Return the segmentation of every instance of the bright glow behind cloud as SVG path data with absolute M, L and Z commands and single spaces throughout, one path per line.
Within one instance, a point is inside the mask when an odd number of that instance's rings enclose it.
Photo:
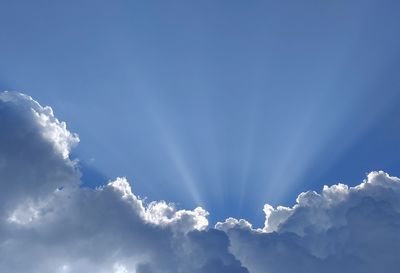
M 126 178 L 118 178 L 104 186 L 96 189 L 78 187 L 80 175 L 76 162 L 69 160 L 70 149 L 78 142 L 78 137 L 67 130 L 66 125 L 55 118 L 50 107 L 43 107 L 29 97 L 16 93 L 2 93 L 0 97 L 0 195 L 0 272 L 27 273 L 79 272 L 194 273 L 233 273 L 352 272 L 366 273 L 379 272 L 396 273 L 400 265 L 397 254 L 400 249 L 400 180 L 383 172 L 372 172 L 359 186 L 349 187 L 343 184 L 325 186 L 320 193 L 312 191 L 301 193 L 292 208 L 264 206 L 266 221 L 264 229 L 254 229 L 249 221 L 230 218 L 217 224 L 215 228 L 208 227 L 208 212 L 199 207 L 192 210 L 180 210 L 165 201 L 158 201 L 147 203 L 136 195 Z

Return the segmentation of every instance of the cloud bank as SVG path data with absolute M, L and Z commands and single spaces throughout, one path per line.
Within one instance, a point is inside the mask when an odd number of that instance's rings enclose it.
M 70 151 L 79 141 L 79 136 L 68 131 L 65 123 L 58 120 L 50 107 L 43 107 L 29 96 L 12 92 L 2 92 L 0 99 L 0 272 L 21 273 L 53 273 L 57 272 L 92 273 L 255 273 L 372 272 L 400 272 L 400 261 L 397 257 L 400 249 L 400 180 L 383 172 L 371 172 L 361 184 L 352 188 L 342 184 L 325 187 L 319 193 L 311 191 L 299 195 L 292 208 L 264 206 L 266 221 L 263 229 L 254 229 L 248 221 L 231 218 L 210 227 L 207 220 L 208 212 L 199 207 L 192 210 L 179 210 L 172 204 L 162 201 L 146 203 L 133 193 L 130 183 L 124 178 L 117 178 L 101 188 L 93 189 L 80 187 L 81 178 L 77 162 L 70 159 Z

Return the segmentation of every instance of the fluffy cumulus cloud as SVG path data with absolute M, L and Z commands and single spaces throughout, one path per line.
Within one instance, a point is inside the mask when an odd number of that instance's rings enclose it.
M 146 204 L 133 193 L 131 186 L 125 178 L 117 178 L 101 188 L 93 189 L 80 187 L 80 173 L 76 163 L 69 158 L 70 149 L 79 142 L 78 136 L 69 132 L 65 123 L 58 121 L 50 107 L 43 107 L 29 96 L 11 92 L 0 93 L 0 272 L 20 273 L 37 272 L 43 273 L 68 272 L 78 273 L 99 272 L 115 273 L 200 272 L 248 272 L 229 250 L 229 238 L 224 232 L 208 228 L 207 211 L 201 208 L 190 210 L 177 210 L 174 206 L 163 201 Z
M 292 208 L 280 207 L 274 208 L 269 205 L 265 205 L 266 220 L 264 230 L 255 230 L 248 224 L 243 221 L 229 219 L 222 223 L 218 223 L 216 227 L 226 232 L 230 239 L 231 245 L 230 250 L 250 272 L 256 273 L 261 272 L 351 272 L 400 272 L 400 263 L 398 256 L 400 249 L 400 179 L 389 175 L 383 172 L 371 172 L 365 181 L 354 187 L 350 187 L 340 184 L 329 187 L 325 186 L 320 193 L 312 191 L 301 193 Z
M 179 210 L 172 204 L 162 201 L 147 203 L 134 194 L 130 183 L 124 178 L 117 178 L 102 187 L 95 189 L 80 187 L 81 179 L 77 163 L 69 158 L 70 151 L 79 141 L 78 136 L 68 131 L 65 123 L 58 120 L 50 107 L 43 107 L 30 97 L 19 93 L 3 92 L 0 96 L 0 272 L 21 273 L 55 273 L 59 272 L 86 273 L 225 273 L 360 272 L 366 273 L 379 272 L 392 273 L 400 271 L 400 261 L 397 257 L 400 250 L 400 180 L 383 172 L 372 172 L 359 186 L 351 187 L 341 184 L 323 188 L 319 193 L 312 191 L 300 194 L 292 208 L 264 206 L 266 219 L 264 228 L 256 229 L 247 221 L 230 218 L 212 228 L 207 221 L 208 212 L 199 207 L 192 210 Z

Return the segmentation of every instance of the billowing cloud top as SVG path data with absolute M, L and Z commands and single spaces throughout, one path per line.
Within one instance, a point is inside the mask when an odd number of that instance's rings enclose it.
M 80 187 L 80 174 L 76 163 L 69 158 L 70 151 L 79 141 L 78 136 L 68 131 L 65 123 L 56 119 L 50 107 L 43 107 L 29 96 L 12 92 L 2 92 L 0 99 L 0 272 L 20 273 L 53 273 L 58 272 L 91 273 L 229 273 L 358 272 L 368 273 L 377 272 L 400 272 L 400 261 L 397 257 L 400 250 L 400 180 L 383 172 L 372 172 L 359 186 L 351 187 L 341 184 L 326 187 L 319 193 L 311 191 L 299 195 L 292 208 L 264 206 L 266 221 L 263 229 L 254 229 L 248 221 L 231 218 L 219 223 L 213 228 L 209 227 L 207 219 L 208 212 L 199 207 L 192 210 L 177 210 L 173 204 L 162 201 L 146 203 L 133 193 L 130 183 L 124 178 L 117 178 L 101 188 L 93 189 Z

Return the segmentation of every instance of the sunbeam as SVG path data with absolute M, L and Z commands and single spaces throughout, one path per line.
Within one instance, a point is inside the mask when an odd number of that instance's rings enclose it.
M 186 163 L 187 161 L 185 158 L 181 148 L 177 142 L 177 137 L 174 133 L 173 129 L 168 126 L 168 122 L 160 112 L 156 111 L 151 111 L 152 122 L 156 125 L 157 131 L 163 140 L 163 144 L 175 170 L 179 174 L 180 178 L 179 182 L 183 184 L 184 187 L 194 201 L 195 205 L 200 206 L 204 206 L 205 204 L 202 199 L 199 192 L 198 187 L 199 183 L 192 174 L 192 173 L 189 167 Z M 158 106 L 157 109 L 161 109 Z
M 0 90 L 0 272 L 17 273 L 353 273 L 400 273 L 400 170 L 399 166 L 400 140 L 400 1 L 392 0 L 310 0 L 306 1 L 158 0 L 146 1 L 114 0 L 55 1 L 43 0 L 3 0 L 0 6 L 0 87 L 14 92 Z

